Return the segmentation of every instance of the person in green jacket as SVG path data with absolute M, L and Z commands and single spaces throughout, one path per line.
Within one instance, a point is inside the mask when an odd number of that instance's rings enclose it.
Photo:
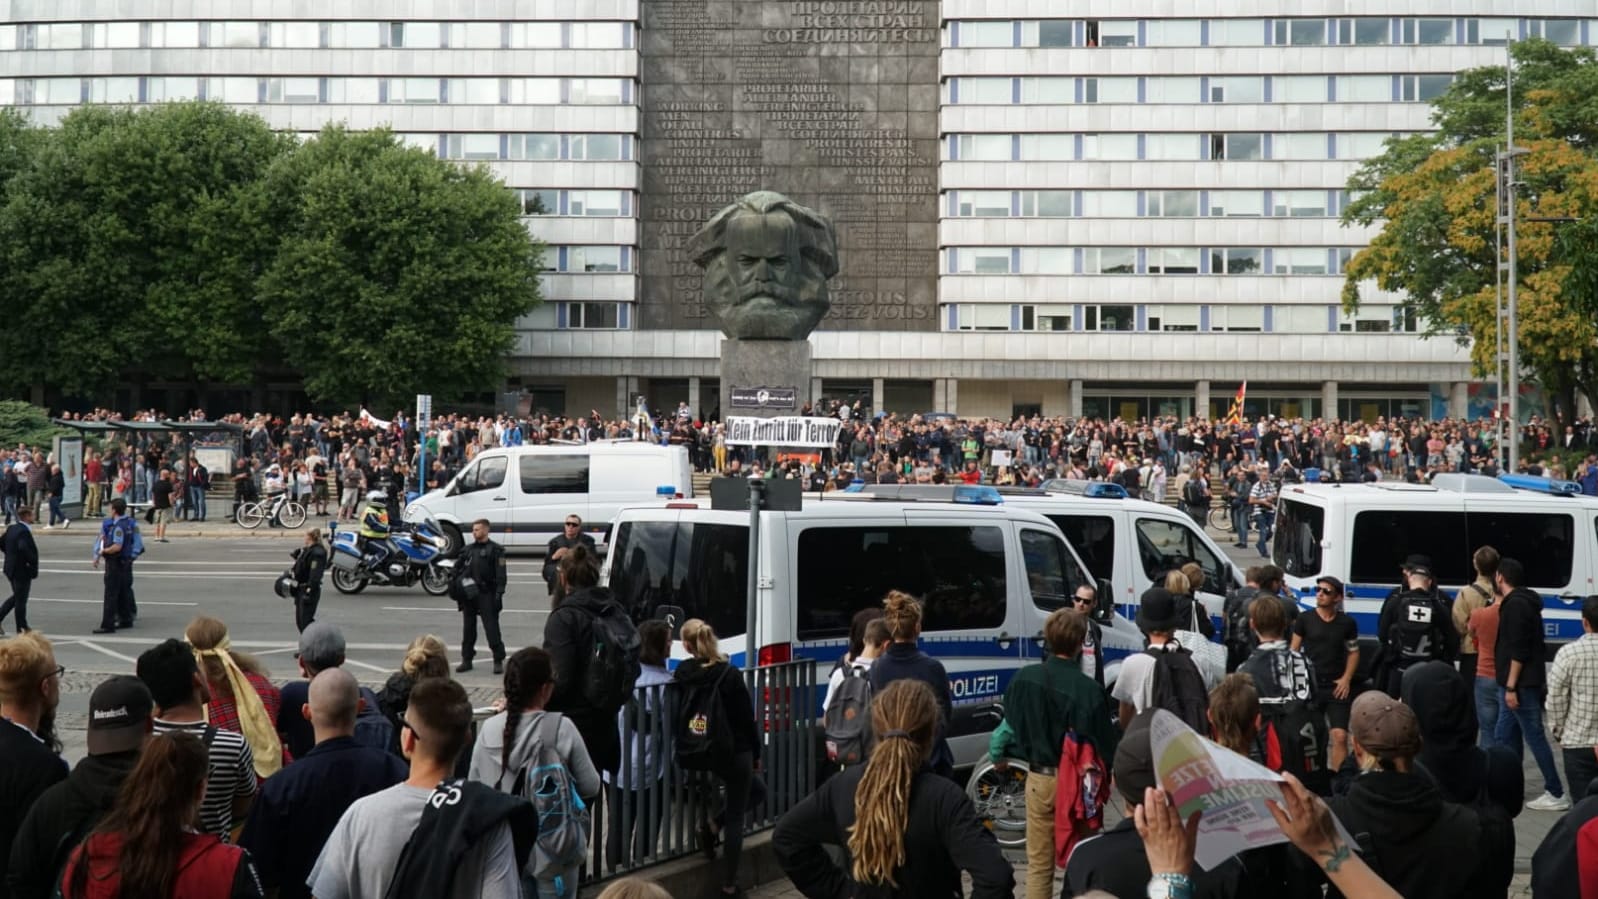
M 1077 657 L 1088 629 L 1087 617 L 1069 608 L 1055 611 L 1044 623 L 1044 641 L 1048 655 L 1041 663 L 1019 669 L 1004 694 L 1005 721 L 991 739 L 990 754 L 997 765 L 1011 758 L 1025 761 L 1029 769 L 1026 786 L 1027 899 L 1051 899 L 1055 869 L 1055 798 L 1062 743 L 1068 731 L 1090 742 L 1103 760 L 1113 759 L 1120 733 L 1113 725 L 1106 695 L 1093 679 L 1082 673 Z

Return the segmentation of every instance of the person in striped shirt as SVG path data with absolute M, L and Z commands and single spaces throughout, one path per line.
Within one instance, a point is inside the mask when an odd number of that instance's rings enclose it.
M 1277 489 L 1272 479 L 1269 465 L 1261 464 L 1257 466 L 1257 478 L 1250 491 L 1248 501 L 1258 526 L 1259 540 L 1257 547 L 1260 557 L 1269 558 L 1268 544 L 1272 533 L 1277 495 Z
M 225 842 L 231 842 L 235 823 L 244 821 L 258 790 L 253 757 L 249 745 L 240 734 L 207 723 L 204 706 L 211 698 L 192 649 L 188 644 L 171 638 L 141 654 L 136 663 L 136 675 L 149 688 L 157 708 L 154 733 L 182 732 L 191 734 L 203 742 L 209 753 L 209 775 L 200 815 L 200 825 L 203 832 L 215 834 Z
M 1588 788 L 1598 780 L 1598 596 L 1588 596 L 1581 605 L 1583 636 L 1559 649 L 1549 671 L 1546 718 L 1552 735 L 1561 745 L 1565 772 L 1572 801 L 1579 801 L 1593 792 Z

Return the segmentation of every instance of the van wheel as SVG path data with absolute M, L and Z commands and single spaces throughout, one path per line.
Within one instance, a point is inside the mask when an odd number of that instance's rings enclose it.
M 1011 760 L 1003 772 L 993 766 L 992 761 L 983 761 L 974 769 L 965 791 L 976 807 L 980 822 L 993 834 L 1002 849 L 1023 849 L 1026 842 L 1026 779 L 1029 771 L 1025 763 Z
M 456 524 L 441 521 L 440 526 L 446 541 L 442 554 L 445 558 L 452 558 L 458 555 L 465 545 L 462 532 Z

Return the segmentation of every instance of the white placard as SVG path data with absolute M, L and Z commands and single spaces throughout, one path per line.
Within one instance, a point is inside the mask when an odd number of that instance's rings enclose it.
M 60 504 L 69 506 L 83 503 L 83 441 L 81 437 L 56 437 L 53 456 L 56 463 L 60 465 L 64 479 L 64 486 Z
M 990 460 L 992 465 L 998 467 L 1004 467 L 1012 464 L 1012 453 L 1008 450 L 1000 450 L 996 449 L 991 452 L 991 456 Z
M 729 417 L 726 421 L 726 444 L 795 447 L 831 447 L 835 442 L 842 422 L 831 418 L 788 416 L 775 418 Z

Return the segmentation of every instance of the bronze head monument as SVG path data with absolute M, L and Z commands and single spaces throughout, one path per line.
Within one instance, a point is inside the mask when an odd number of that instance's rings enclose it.
M 720 211 L 690 239 L 686 251 L 703 272 L 703 303 L 728 338 L 803 341 L 831 308 L 827 281 L 838 273 L 837 242 L 834 226 L 827 217 L 770 190 L 749 193 Z

